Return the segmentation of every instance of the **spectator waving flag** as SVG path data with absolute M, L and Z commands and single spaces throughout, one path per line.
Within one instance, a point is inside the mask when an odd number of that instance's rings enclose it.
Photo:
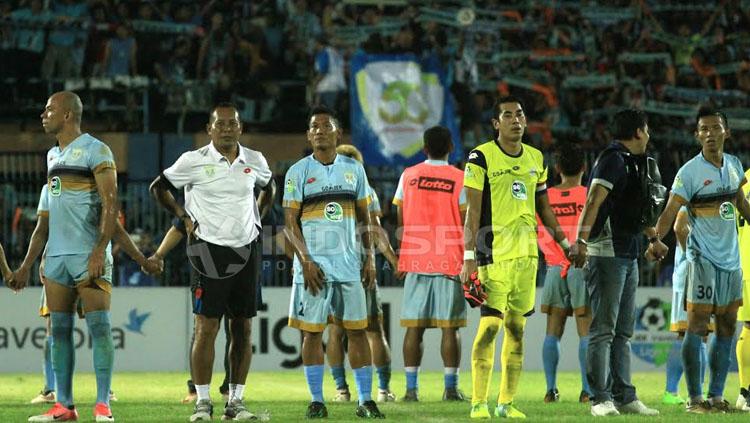
M 372 165 L 411 165 L 425 159 L 422 136 L 425 130 L 436 125 L 443 125 L 450 129 L 454 143 L 454 149 L 451 155 L 452 161 L 460 160 L 463 156 L 453 103 L 444 72 L 437 57 L 433 55 L 420 60 L 412 54 L 357 54 L 351 60 L 351 105 L 352 141 L 362 152 L 366 163 Z

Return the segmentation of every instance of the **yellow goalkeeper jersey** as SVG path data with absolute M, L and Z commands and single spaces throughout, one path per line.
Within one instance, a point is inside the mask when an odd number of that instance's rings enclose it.
M 536 195 L 546 189 L 547 171 L 541 151 L 523 143 L 521 152 L 514 156 L 504 151 L 497 140 L 493 140 L 477 146 L 469 155 L 464 174 L 464 187 L 482 191 L 482 206 L 476 252 L 477 262 L 480 266 L 516 258 L 538 256 L 537 242 Z

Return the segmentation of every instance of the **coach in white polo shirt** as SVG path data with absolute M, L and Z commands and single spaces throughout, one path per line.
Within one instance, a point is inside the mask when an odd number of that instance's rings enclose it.
M 185 153 L 152 183 L 150 189 L 160 204 L 183 222 L 188 236 L 188 256 L 191 262 L 193 302 L 193 311 L 195 315 L 195 339 L 191 355 L 191 370 L 198 397 L 191 421 L 210 419 L 214 410 L 208 394 L 214 358 L 214 344 L 221 317 L 226 315 L 230 328 L 230 398 L 223 415 L 230 420 L 246 420 L 254 417 L 245 407 L 242 399 L 251 356 L 250 319 L 256 315 L 256 286 L 259 274 L 259 252 L 257 246 L 261 226 L 258 202 L 272 202 L 274 188 L 271 170 L 262 154 L 238 144 L 242 129 L 236 107 L 228 103 L 221 103 L 212 112 L 206 129 L 211 141 L 206 147 Z M 170 189 L 185 189 L 185 209 L 176 202 Z M 262 189 L 258 200 L 254 194 L 256 187 Z

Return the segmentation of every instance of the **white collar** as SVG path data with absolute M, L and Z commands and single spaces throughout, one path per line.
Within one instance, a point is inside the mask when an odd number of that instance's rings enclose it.
M 207 147 L 209 151 L 212 156 L 216 161 L 227 160 L 216 148 L 212 140 Z M 238 143 L 238 153 L 237 160 L 242 163 L 246 163 L 246 157 L 243 146 Z
M 446 160 L 443 160 L 427 159 L 424 163 L 432 165 L 447 165 L 450 163 Z

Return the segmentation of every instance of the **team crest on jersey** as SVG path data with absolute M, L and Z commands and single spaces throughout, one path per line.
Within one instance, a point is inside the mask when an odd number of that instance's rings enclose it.
M 82 155 L 82 150 L 80 149 L 73 149 L 71 152 L 71 159 L 74 160 L 78 160 Z
M 516 180 L 512 183 L 511 188 L 511 193 L 513 197 L 519 200 L 527 200 L 528 197 L 526 185 L 521 181 Z
M 60 196 L 61 192 L 61 181 L 60 177 L 56 176 L 55 176 L 50 179 L 49 186 L 49 194 L 56 197 Z
M 329 202 L 331 203 L 326 204 L 324 211 L 325 218 L 330 221 L 335 222 L 339 222 L 343 220 L 343 210 L 342 206 L 338 203 L 334 202 Z
M 472 169 L 472 167 L 467 164 L 465 167 L 465 176 L 469 178 L 473 178 L 474 177 L 474 173 Z M 476 153 L 471 153 L 474 154 Z
M 719 207 L 719 216 L 723 219 L 728 221 L 732 221 L 736 219 L 735 206 L 730 202 L 723 202 Z
M 207 165 L 203 167 L 204 169 L 204 171 L 207 177 L 211 177 L 214 176 L 215 172 L 215 167 L 211 165 Z
M 287 180 L 285 186 L 286 192 L 291 193 L 293 193 L 295 190 L 295 180 L 290 178 L 290 179 Z
M 356 178 L 354 174 L 350 172 L 347 172 L 344 174 L 345 182 L 351 185 L 355 185 L 356 181 Z

